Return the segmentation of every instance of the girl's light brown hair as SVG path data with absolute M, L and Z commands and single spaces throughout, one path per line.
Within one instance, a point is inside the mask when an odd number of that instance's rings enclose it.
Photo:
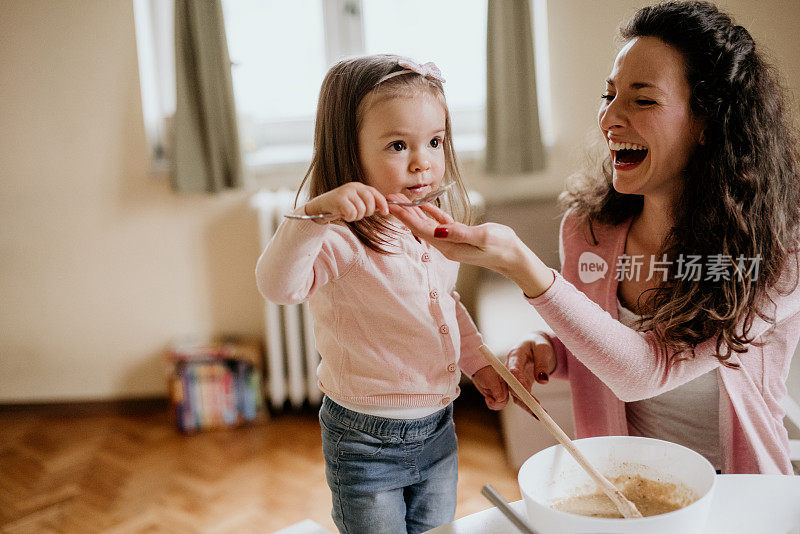
M 457 221 L 469 222 L 469 204 L 466 191 L 460 175 L 452 143 L 451 123 L 442 85 L 439 81 L 427 78 L 415 73 L 395 76 L 376 85 L 385 75 L 405 69 L 397 64 L 400 56 L 381 54 L 344 59 L 329 70 L 322 83 L 317 109 L 312 161 L 300 187 L 300 191 L 307 185 L 308 199 L 313 198 L 352 181 L 366 183 L 358 150 L 358 133 L 366 110 L 365 99 L 370 94 L 370 104 L 382 98 L 411 97 L 423 91 L 430 92 L 441 104 L 445 112 L 445 132 L 443 143 L 445 170 L 442 185 L 452 182 L 456 184 L 444 195 L 441 203 Z M 340 223 L 347 225 L 364 245 L 379 253 L 388 253 L 394 232 L 386 219 L 378 214 L 358 221 Z

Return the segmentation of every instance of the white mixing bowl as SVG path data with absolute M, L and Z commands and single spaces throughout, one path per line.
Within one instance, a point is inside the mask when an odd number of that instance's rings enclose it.
M 639 519 L 596 518 L 578 515 L 553 509 L 550 505 L 558 501 L 586 493 L 599 491 L 593 481 L 561 445 L 552 446 L 533 455 L 520 468 L 518 479 L 529 522 L 539 534 L 621 534 L 636 533 L 659 534 L 683 534 L 702 533 L 707 520 L 716 480 L 715 469 L 703 456 L 683 446 L 656 439 L 622 436 L 610 436 L 575 440 L 574 444 L 601 473 L 610 479 L 620 475 L 638 475 L 657 482 L 681 484 L 695 493 L 698 498 L 695 502 L 675 511 Z

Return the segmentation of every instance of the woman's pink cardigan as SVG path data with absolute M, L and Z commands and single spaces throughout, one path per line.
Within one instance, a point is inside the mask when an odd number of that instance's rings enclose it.
M 800 336 L 800 292 L 796 284 L 797 270 L 796 256 L 790 259 L 781 280 L 782 293 L 770 292 L 776 324 L 772 325 L 756 317 L 749 332 L 756 340 L 745 354 L 733 354 L 729 361 L 740 364 L 740 370 L 721 366 L 715 355 L 716 340 L 712 338 L 696 346 L 695 357 L 667 367 L 668 353 L 655 339 L 653 332 L 638 332 L 617 322 L 617 258 L 624 253 L 630 221 L 616 226 L 595 224 L 593 230 L 599 244 L 594 245 L 587 227 L 572 211 L 562 219 L 560 236 L 561 272 L 545 293 L 529 300 L 552 330 L 558 362 L 554 376 L 567 377 L 571 384 L 576 433 L 579 438 L 606 435 L 628 435 L 624 403 L 652 397 L 670 390 L 712 370 L 718 370 L 719 390 L 719 421 L 724 473 L 792 473 L 787 431 L 782 422 L 785 414 L 779 403 L 787 393 L 786 381 L 792 356 Z M 607 267 L 604 275 L 595 280 L 585 276 L 591 263 L 601 270 L 604 262 Z M 582 282 L 578 270 L 582 268 L 586 282 Z

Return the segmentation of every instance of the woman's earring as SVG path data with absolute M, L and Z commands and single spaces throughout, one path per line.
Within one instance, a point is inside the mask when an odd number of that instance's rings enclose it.
M 705 131 L 701 132 L 698 142 L 701 146 L 704 146 L 706 141 L 705 136 Z

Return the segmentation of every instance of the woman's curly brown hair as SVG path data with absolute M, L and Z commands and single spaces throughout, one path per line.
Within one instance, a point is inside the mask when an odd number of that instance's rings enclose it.
M 673 260 L 669 278 L 658 287 L 644 293 L 645 322 L 671 351 L 673 362 L 688 358 L 696 345 L 717 335 L 717 356 L 724 366 L 737 367 L 729 361 L 732 353 L 744 353 L 754 340 L 749 334 L 755 316 L 774 324 L 774 304 L 767 294 L 768 287 L 781 291 L 779 280 L 788 261 L 795 259 L 800 221 L 800 169 L 797 146 L 775 70 L 765 61 L 748 31 L 709 2 L 667 2 L 640 9 L 619 31 L 625 42 L 637 37 L 655 37 L 681 52 L 685 60 L 692 114 L 706 122 L 705 142 L 695 150 L 688 164 L 682 190 L 675 211 L 675 222 L 659 253 Z M 641 212 L 644 197 L 618 193 L 612 186 L 611 157 L 602 162 L 602 172 L 584 173 L 572 176 L 561 201 L 587 221 L 591 229 L 593 222 L 618 225 Z M 678 277 L 675 259 L 680 255 L 721 255 L 737 258 L 760 258 L 758 278 L 730 276 L 730 280 L 688 280 Z

